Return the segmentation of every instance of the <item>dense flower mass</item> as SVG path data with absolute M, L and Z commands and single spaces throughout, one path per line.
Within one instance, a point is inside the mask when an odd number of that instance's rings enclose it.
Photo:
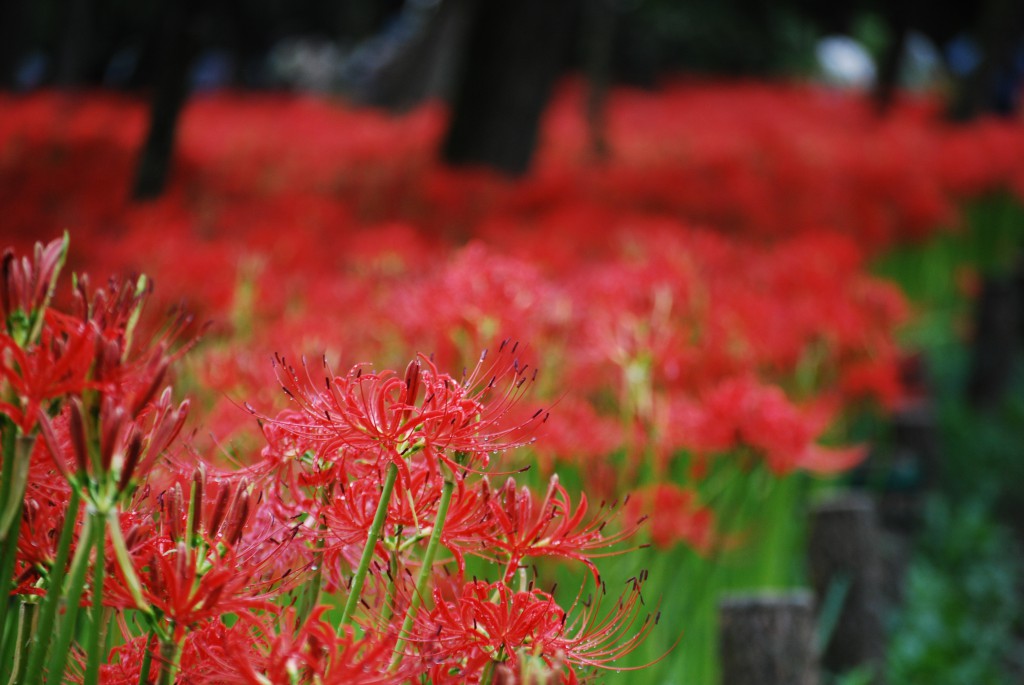
M 17 664 L 6 680 L 17 685 L 71 678 L 86 683 L 401 683 L 432 674 L 478 678 L 485 668 L 515 672 L 522 660 L 541 660 L 547 679 L 575 682 L 581 668 L 604 667 L 647 634 L 620 632 L 638 612 L 635 602 L 621 602 L 617 613 L 595 618 L 588 607 L 564 609 L 546 593 L 542 612 L 530 605 L 525 615 L 487 618 L 490 592 L 517 608 L 537 592 L 512 590 L 512 582 L 527 582 L 523 559 L 573 559 L 597 574 L 593 560 L 633 535 L 636 525 L 621 525 L 607 512 L 588 518 L 585 495 L 576 506 L 555 478 L 537 506 L 528 488 L 490 486 L 491 458 L 527 444 L 548 415 L 540 409 L 521 417 L 519 407 L 536 374 L 518 355 L 520 344 L 506 340 L 457 381 L 422 354 L 407 364 L 404 374 L 358 366 L 340 377 L 326 369 L 322 385 L 277 359 L 277 376 L 293 407 L 261 420 L 266 446 L 236 454 L 234 468 L 222 467 L 181 434 L 191 404 L 175 400 L 172 333 L 158 333 L 144 311 L 150 288 L 116 280 L 92 293 L 80 278 L 70 314 L 51 304 L 52 286 L 20 302 L 10 319 L 38 321 L 16 340 L 7 335 L 0 415 L 2 443 L 0 558 L 4 596 L 0 625 L 17 625 L 18 640 L 3 640 L 0 663 Z M 453 620 L 445 592 L 482 602 L 480 620 L 502 635 L 496 649 L 452 648 L 424 638 L 421 625 L 440 613 Z M 12 282 L 30 281 L 64 259 L 67 240 L 41 247 Z M 468 561 L 500 567 L 503 580 L 485 587 L 467 577 Z M 328 619 L 327 593 L 345 598 L 341 617 Z M 24 623 L 28 606 L 40 611 L 38 622 Z M 116 631 L 113 650 L 105 650 L 107 632 Z
M 221 94 L 196 98 L 185 111 L 170 189 L 159 201 L 130 205 L 125 196 L 145 123 L 141 102 L 108 94 L 0 96 L 0 235 L 13 245 L 0 262 L 0 583 L 0 632 L 32 638 L 0 640 L 0 682 L 23 685 L 60 673 L 72 682 L 311 684 L 430 682 L 573 682 L 614 667 L 656 632 L 645 570 L 609 594 L 625 564 L 604 557 L 643 550 L 664 571 L 682 558 L 714 560 L 757 539 L 757 498 L 796 474 L 841 474 L 866 455 L 841 428 L 856 412 L 898 408 L 907 398 L 896 331 L 912 315 L 902 294 L 868 268 L 880 250 L 959 226 L 961 203 L 992 193 L 1022 194 L 1024 133 L 1018 123 L 986 121 L 958 130 L 936 120 L 931 103 L 902 101 L 885 121 L 851 96 L 799 86 L 674 84 L 657 95 L 615 90 L 608 101 L 609 158 L 597 165 L 587 153 L 578 85 L 563 86 L 546 118 L 534 175 L 516 184 L 479 170 L 447 170 L 433 158 L 445 114 L 435 105 L 395 118 L 311 99 Z M 64 264 L 100 275 L 145 272 L 149 277 L 60 280 Z M 573 587 L 543 591 L 568 575 Z M 665 651 L 633 656 L 653 662 Z

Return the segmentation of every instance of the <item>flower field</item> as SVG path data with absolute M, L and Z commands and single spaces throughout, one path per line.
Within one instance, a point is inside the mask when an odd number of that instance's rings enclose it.
M 939 121 L 934 102 L 906 100 L 883 120 L 856 96 L 796 85 L 677 83 L 657 93 L 613 90 L 608 105 L 608 159 L 590 154 L 579 85 L 562 87 L 545 118 L 535 172 L 523 181 L 443 166 L 434 158 L 447 114 L 432 105 L 397 118 L 323 99 L 226 93 L 196 98 L 184 112 L 170 189 L 158 200 L 136 205 L 126 199 L 147 117 L 141 101 L 106 93 L 0 95 L 0 235 L 13 250 L 3 259 L 0 406 L 3 434 L 0 580 L 12 598 L 0 606 L 0 680 L 12 683 L 60 682 L 199 683 L 577 682 L 716 682 L 714 608 L 722 591 L 802 586 L 805 508 L 867 457 L 858 425 L 916 400 L 910 331 L 933 314 L 914 287 L 929 278 L 964 292 L 1005 236 L 978 223 L 987 202 L 1024 193 L 1024 124 L 990 119 L 959 128 Z M 937 275 L 914 265 L 914 256 L 942 239 L 980 246 Z M 895 254 L 903 260 L 903 285 L 878 275 Z

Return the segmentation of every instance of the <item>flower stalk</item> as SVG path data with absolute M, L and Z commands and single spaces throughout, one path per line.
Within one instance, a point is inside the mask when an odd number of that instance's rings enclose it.
M 27 454 L 21 459 L 19 447 L 24 445 L 23 436 L 15 437 L 15 427 L 11 421 L 4 419 L 2 423 L 3 433 L 3 466 L 0 475 L 0 495 L 5 503 L 5 510 L 11 508 L 11 520 L 20 519 L 23 506 L 24 477 L 21 478 L 21 494 L 15 494 L 17 473 L 27 469 L 27 465 L 18 465 L 22 461 L 27 461 Z M 0 635 L 7 627 L 9 608 L 13 603 L 10 597 L 10 591 L 17 549 L 17 535 L 5 536 L 0 543 Z M 9 641 L 0 639 L 0 664 L 10 663 Z
M 90 552 L 94 546 L 93 538 L 95 537 L 93 516 L 86 516 L 68 576 L 68 583 L 63 593 L 62 603 L 65 609 L 59 624 L 56 641 L 48 664 L 47 673 L 63 673 L 75 631 L 81 596 L 84 589 L 86 575 L 89 565 Z
M 174 685 L 176 679 L 179 666 L 180 656 L 180 649 L 178 643 L 172 638 L 160 641 L 160 658 L 161 666 L 158 678 L 158 685 Z
M 93 594 L 92 598 L 90 631 L 86 645 L 87 661 L 84 679 L 84 685 L 97 685 L 99 667 L 105 656 L 101 648 L 105 631 L 105 616 L 103 606 L 103 597 L 105 577 L 105 534 L 106 528 L 103 521 L 104 515 L 95 511 L 92 516 L 96 518 L 96 543 L 95 560 L 93 566 Z
M 387 469 L 381 495 L 360 561 L 352 580 L 350 592 L 345 604 L 339 626 L 339 631 L 343 630 L 349 623 L 360 598 L 363 585 L 386 519 L 387 511 L 398 475 L 398 468 L 395 462 L 390 462 Z
M 433 573 L 433 564 L 439 547 L 444 525 L 455 486 L 454 481 L 450 473 L 443 483 L 437 513 L 433 527 L 417 578 L 416 584 L 394 651 L 391 663 L 391 670 L 395 669 L 400 664 L 408 638 L 412 631 L 416 615 Z
M 53 565 L 48 578 L 48 590 L 42 601 L 37 627 L 30 646 L 28 663 L 24 682 L 29 683 L 42 682 L 42 670 L 46 655 L 52 638 L 58 604 L 63 594 L 63 584 L 80 503 L 80 496 L 77 489 L 72 489 Z

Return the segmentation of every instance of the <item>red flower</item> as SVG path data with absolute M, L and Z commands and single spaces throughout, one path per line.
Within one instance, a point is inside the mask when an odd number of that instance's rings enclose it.
M 457 472 L 466 466 L 453 460 L 455 454 L 482 455 L 518 446 L 529 441 L 529 430 L 544 417 L 540 410 L 525 424 L 510 421 L 509 410 L 521 396 L 530 377 L 514 355 L 518 345 L 502 344 L 494 362 L 488 364 L 486 351 L 473 372 L 461 382 L 439 371 L 431 361 L 422 355 L 408 365 L 404 378 L 393 371 L 365 372 L 362 366 L 353 367 L 346 376 L 334 376 L 325 362 L 326 377 L 322 388 L 313 381 L 306 366 L 304 379 L 290 366 L 279 360 L 278 375 L 284 390 L 296 403 L 304 415 L 304 422 L 283 424 L 287 429 L 325 442 L 325 452 L 349 447 L 361 458 L 393 463 L 398 466 L 405 482 L 409 481 L 410 474 L 406 458 L 421 451 L 433 471 L 440 460 Z
M 96 339 L 98 332 L 92 324 L 75 323 L 62 318 L 47 317 L 38 342 L 23 348 L 11 335 L 0 334 L 0 376 L 10 388 L 17 403 L 0 401 L 0 412 L 8 415 L 24 434 L 31 432 L 41 412 L 48 409 L 48 403 L 69 395 L 78 394 L 91 384 L 87 380 L 92 365 Z
M 644 640 L 657 621 L 657 617 L 640 618 L 642 604 L 641 585 L 647 574 L 631 579 L 631 588 L 618 599 L 614 610 L 601 617 L 601 601 L 576 601 L 568 613 L 550 594 L 537 589 L 515 592 L 502 583 L 473 582 L 465 584 L 456 600 L 446 601 L 435 591 L 435 609 L 418 618 L 414 644 L 418 644 L 423 658 L 435 664 L 430 670 L 431 682 L 476 682 L 485 667 L 493 662 L 509 670 L 520 679 L 525 680 L 525 669 L 541 670 L 543 676 L 556 678 L 558 682 L 578 682 L 577 669 L 611 668 L 610 664 L 631 651 Z
M 32 261 L 27 257 L 17 260 L 12 249 L 8 248 L 0 260 L 0 313 L 5 331 L 14 337 L 19 345 L 32 343 L 41 325 L 45 308 L 53 294 L 58 276 L 66 256 L 68 242 L 66 237 L 54 240 L 45 246 L 36 242 Z
M 636 494 L 627 505 L 627 511 L 634 515 L 638 515 L 642 512 L 649 516 L 648 525 L 653 544 L 660 549 L 666 549 L 682 541 L 703 554 L 710 550 L 715 540 L 714 517 L 712 510 L 700 504 L 697 495 L 694 491 L 681 488 L 671 483 L 664 483 L 652 486 Z
M 622 552 L 603 551 L 628 538 L 635 532 L 638 524 L 628 525 L 616 532 L 605 534 L 605 528 L 615 510 L 602 507 L 596 516 L 587 519 L 588 502 L 585 494 L 581 494 L 579 502 L 574 511 L 570 497 L 556 475 L 551 477 L 545 496 L 539 502 L 527 487 L 517 490 L 515 481 L 509 478 L 490 501 L 491 525 L 481 536 L 482 548 L 479 553 L 503 564 L 505 569 L 503 578 L 507 582 L 512 578 L 525 557 L 553 556 L 577 560 L 585 564 L 593 574 L 596 581 L 600 581 L 598 570 L 591 559 Z

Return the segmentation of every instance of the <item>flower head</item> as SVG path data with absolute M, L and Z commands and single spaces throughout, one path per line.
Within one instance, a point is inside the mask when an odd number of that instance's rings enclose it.
M 492 362 L 485 351 L 474 370 L 460 381 L 438 370 L 430 359 L 422 355 L 410 362 L 403 376 L 394 371 L 373 372 L 358 364 L 343 376 L 335 376 L 324 361 L 325 378 L 323 384 L 315 383 L 304 362 L 304 375 L 278 358 L 278 376 L 285 393 L 295 401 L 303 419 L 286 425 L 289 430 L 322 441 L 325 451 L 350 450 L 364 460 L 396 463 L 406 483 L 411 475 L 405 460 L 420 452 L 433 470 L 442 461 L 455 470 L 465 468 L 465 462 L 456 463 L 456 456 L 485 459 L 489 453 L 509 449 L 529 442 L 531 429 L 546 417 L 540 410 L 523 424 L 509 414 L 535 373 L 514 356 L 518 345 L 504 342 Z

